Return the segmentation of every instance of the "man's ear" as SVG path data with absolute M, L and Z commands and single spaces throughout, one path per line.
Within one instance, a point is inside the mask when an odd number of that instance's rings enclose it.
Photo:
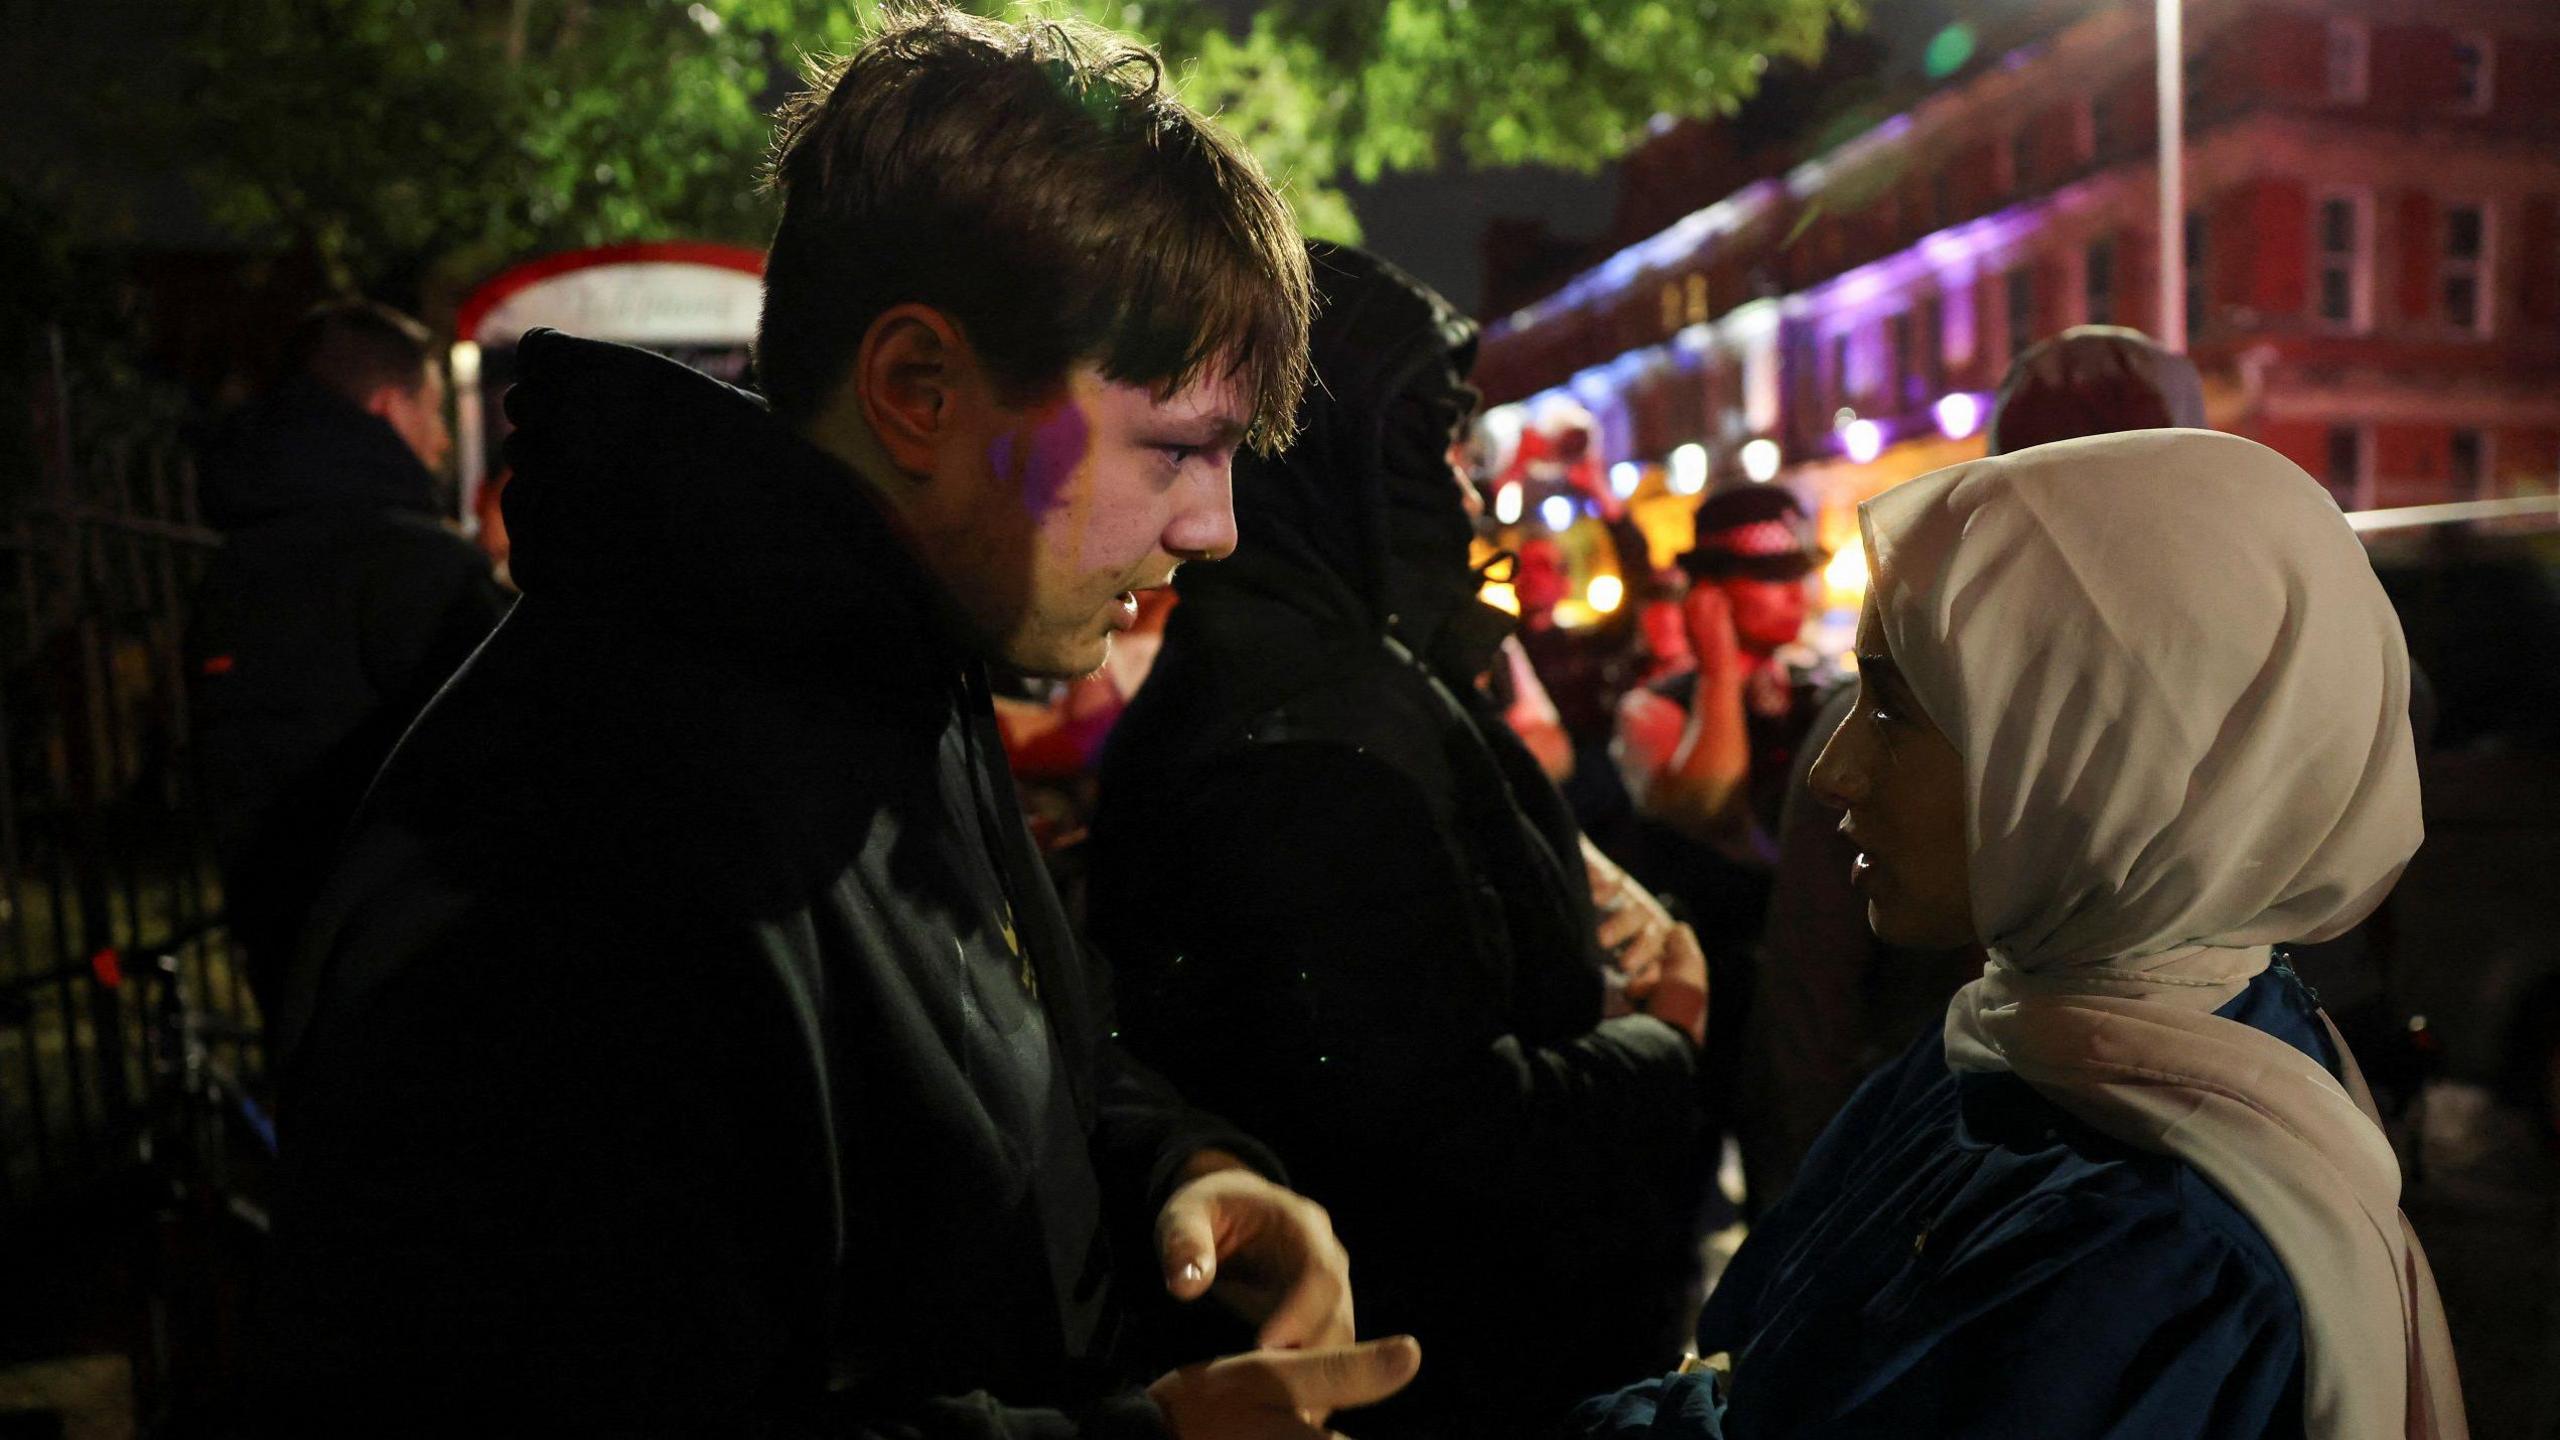
M 954 323 L 940 311 L 918 303 L 904 303 L 881 313 L 867 329 L 849 377 L 862 417 L 890 463 L 903 474 L 918 475 L 933 472 L 937 450 L 948 438 L 959 408 L 966 405 L 976 363 L 974 353 Z
M 361 407 L 366 413 L 396 424 L 396 414 L 408 397 L 398 386 L 385 384 L 376 387 L 366 395 Z

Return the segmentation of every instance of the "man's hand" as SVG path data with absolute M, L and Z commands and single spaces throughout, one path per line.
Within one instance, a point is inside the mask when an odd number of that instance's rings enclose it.
M 1617 711 L 1614 756 L 1630 794 L 1641 798 L 1678 753 L 1689 724 L 1689 711 L 1674 700 L 1640 685 L 1621 697 Z
M 1660 978 L 1664 952 L 1678 926 L 1662 903 L 1584 836 L 1580 842 L 1592 899 L 1599 916 L 1596 933 L 1597 944 L 1611 953 L 1625 981 L 1628 1000 L 1642 1003 Z
M 1159 1217 L 1155 1232 L 1168 1290 L 1178 1299 L 1189 1301 L 1213 1290 L 1236 1313 L 1259 1326 L 1258 1341 L 1266 1349 L 1327 1348 L 1351 1345 L 1355 1335 L 1348 1258 L 1321 1206 L 1244 1168 L 1230 1157 L 1211 1151 L 1194 1158 L 1191 1180 L 1171 1195 Z
M 1702 686 L 1739 685 L 1748 670 L 1731 616 L 1730 604 L 1723 590 L 1710 580 L 1692 583 L 1682 599 L 1683 612 Z
M 1639 1010 L 1679 1029 L 1695 1047 L 1704 1048 L 1709 997 L 1706 964 L 1701 947 L 1690 925 L 1676 925 L 1662 952 L 1661 970 L 1653 986 L 1638 1004 Z
M 1394 1337 L 1356 1345 L 1292 1351 L 1260 1350 L 1179 1369 L 1158 1379 L 1149 1390 L 1177 1440 L 1309 1440 L 1335 1436 L 1324 1424 L 1332 1411 L 1374 1403 L 1395 1393 L 1411 1381 L 1420 1365 L 1420 1346 L 1410 1337 Z

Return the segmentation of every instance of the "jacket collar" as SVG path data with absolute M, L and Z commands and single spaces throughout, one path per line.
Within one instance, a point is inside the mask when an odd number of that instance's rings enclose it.
M 504 497 L 514 578 L 525 593 L 543 603 L 630 617 L 739 663 L 812 685 L 844 685 L 946 712 L 972 655 L 957 639 L 937 587 L 915 558 L 906 534 L 856 473 L 776 421 L 759 398 L 650 352 L 537 330 L 519 348 L 520 379 L 505 401 L 516 428 L 506 449 L 515 473 Z

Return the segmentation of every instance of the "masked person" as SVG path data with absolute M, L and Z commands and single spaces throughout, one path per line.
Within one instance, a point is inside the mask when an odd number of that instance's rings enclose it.
M 1700 1347 L 1730 1356 L 1729 1380 L 1699 1369 L 1593 1402 L 1580 1416 L 1580 1435 L 2462 1437 L 2466 1432 L 2452 1353 L 2426 1259 L 2399 1208 L 2399 1167 L 2347 1047 L 2270 946 L 2340 933 L 2382 900 L 2422 838 L 2405 651 L 2395 617 L 2356 538 L 2320 485 L 2272 450 L 2210 431 L 2156 430 L 2062 442 L 1947 469 L 1890 490 L 1860 510 L 1872 583 L 1859 631 L 1860 705 L 1813 765 L 1814 794 L 1843 815 L 1869 924 L 1881 939 L 1925 949 L 1980 944 L 1990 963 L 1905 1056 L 1869 1080 L 1816 1144 L 1794 1189 L 1753 1229 L 1700 1320 Z
M 1345 1258 L 1319 1208 L 1272 1182 L 1273 1162 L 1239 1131 L 1185 1106 L 1113 1044 L 1105 983 L 1076 943 L 1011 798 L 988 696 L 989 666 L 1067 677 L 1098 669 L 1144 590 L 1235 545 L 1228 470 L 1238 446 L 1286 434 L 1304 373 L 1305 256 L 1284 208 L 1244 152 L 1170 98 L 1154 55 L 1095 30 L 905 10 L 787 112 L 757 362 L 765 403 L 652 354 L 537 331 L 522 342 L 507 508 L 521 601 L 384 768 L 315 917 L 279 1027 L 283 1127 L 272 1297 L 271 1433 L 1315 1437 L 1324 1413 L 1392 1392 L 1418 1361 L 1409 1340 L 1354 1347 Z M 1265 1349 L 1145 1379 L 1120 1344 L 1150 1292 L 1194 1298 L 1215 1284 Z
M 1707 1058 L 1711 1121 L 1719 1135 L 1733 1125 L 1742 1041 L 1753 1001 L 1752 959 L 1768 903 L 1781 809 L 1789 769 L 1836 675 L 1797 645 L 1809 610 L 1809 578 L 1823 561 L 1802 506 L 1784 489 L 1755 485 L 1709 495 L 1694 512 L 1694 547 L 1677 559 L 1690 581 L 1681 603 L 1691 663 L 1620 698 L 1613 755 L 1635 807 L 1623 844 L 1628 868 L 1641 882 L 1678 901 L 1707 944 L 1714 1002 Z
M 1776 860 L 1743 1038 L 1733 1047 L 1741 1072 L 1735 1118 L 1747 1185 L 1756 1205 L 1773 1200 L 1790 1186 L 1807 1150 L 1864 1077 L 1903 1051 L 1922 1028 L 1936 1024 L 1953 994 L 1982 970 L 1975 947 L 1913 951 L 1874 938 L 1848 882 L 1856 848 L 1837 832 L 1835 815 L 1811 799 L 1806 778 L 1815 754 L 1853 710 L 1857 687 L 1843 684 L 1826 700 L 1785 775 Z M 1988 453 L 2002 455 L 2058 440 L 2149 428 L 2201 428 L 2205 420 L 2200 376 L 2192 363 L 2130 328 L 2083 325 L 2039 343 L 2017 358 L 2004 379 L 1987 433 Z
M 1094 933 L 1118 966 L 1122 1036 L 1139 1056 L 1272 1142 L 1361 1256 L 1362 1317 L 1421 1337 L 1433 1357 L 1419 1388 L 1362 1421 L 1362 1435 L 1514 1436 L 1558 1419 L 1581 1385 L 1676 1353 L 1691 1317 L 1701 1173 L 1694 1078 L 1705 996 L 1696 939 L 1608 866 L 1597 879 L 1612 908 L 1596 914 L 1581 842 L 1554 788 L 1474 683 L 1492 663 L 1508 618 L 1476 600 L 1465 484 L 1445 456 L 1468 414 L 1476 327 L 1411 277 L 1360 251 L 1315 246 L 1314 370 L 1297 442 L 1278 459 L 1239 459 L 1236 507 L 1251 542 L 1226 566 L 1184 573 L 1159 663 L 1107 746 L 1091 876 Z M 1611 943 L 1638 1013 L 1602 1018 Z

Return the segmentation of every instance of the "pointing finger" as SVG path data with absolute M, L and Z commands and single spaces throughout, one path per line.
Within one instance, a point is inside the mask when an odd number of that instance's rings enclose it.
M 1189 1301 L 1205 1294 L 1216 1279 L 1217 1259 L 1214 1228 L 1207 1201 L 1186 1191 L 1177 1193 L 1160 1214 L 1157 1229 L 1158 1247 L 1167 1289 L 1176 1299 Z

